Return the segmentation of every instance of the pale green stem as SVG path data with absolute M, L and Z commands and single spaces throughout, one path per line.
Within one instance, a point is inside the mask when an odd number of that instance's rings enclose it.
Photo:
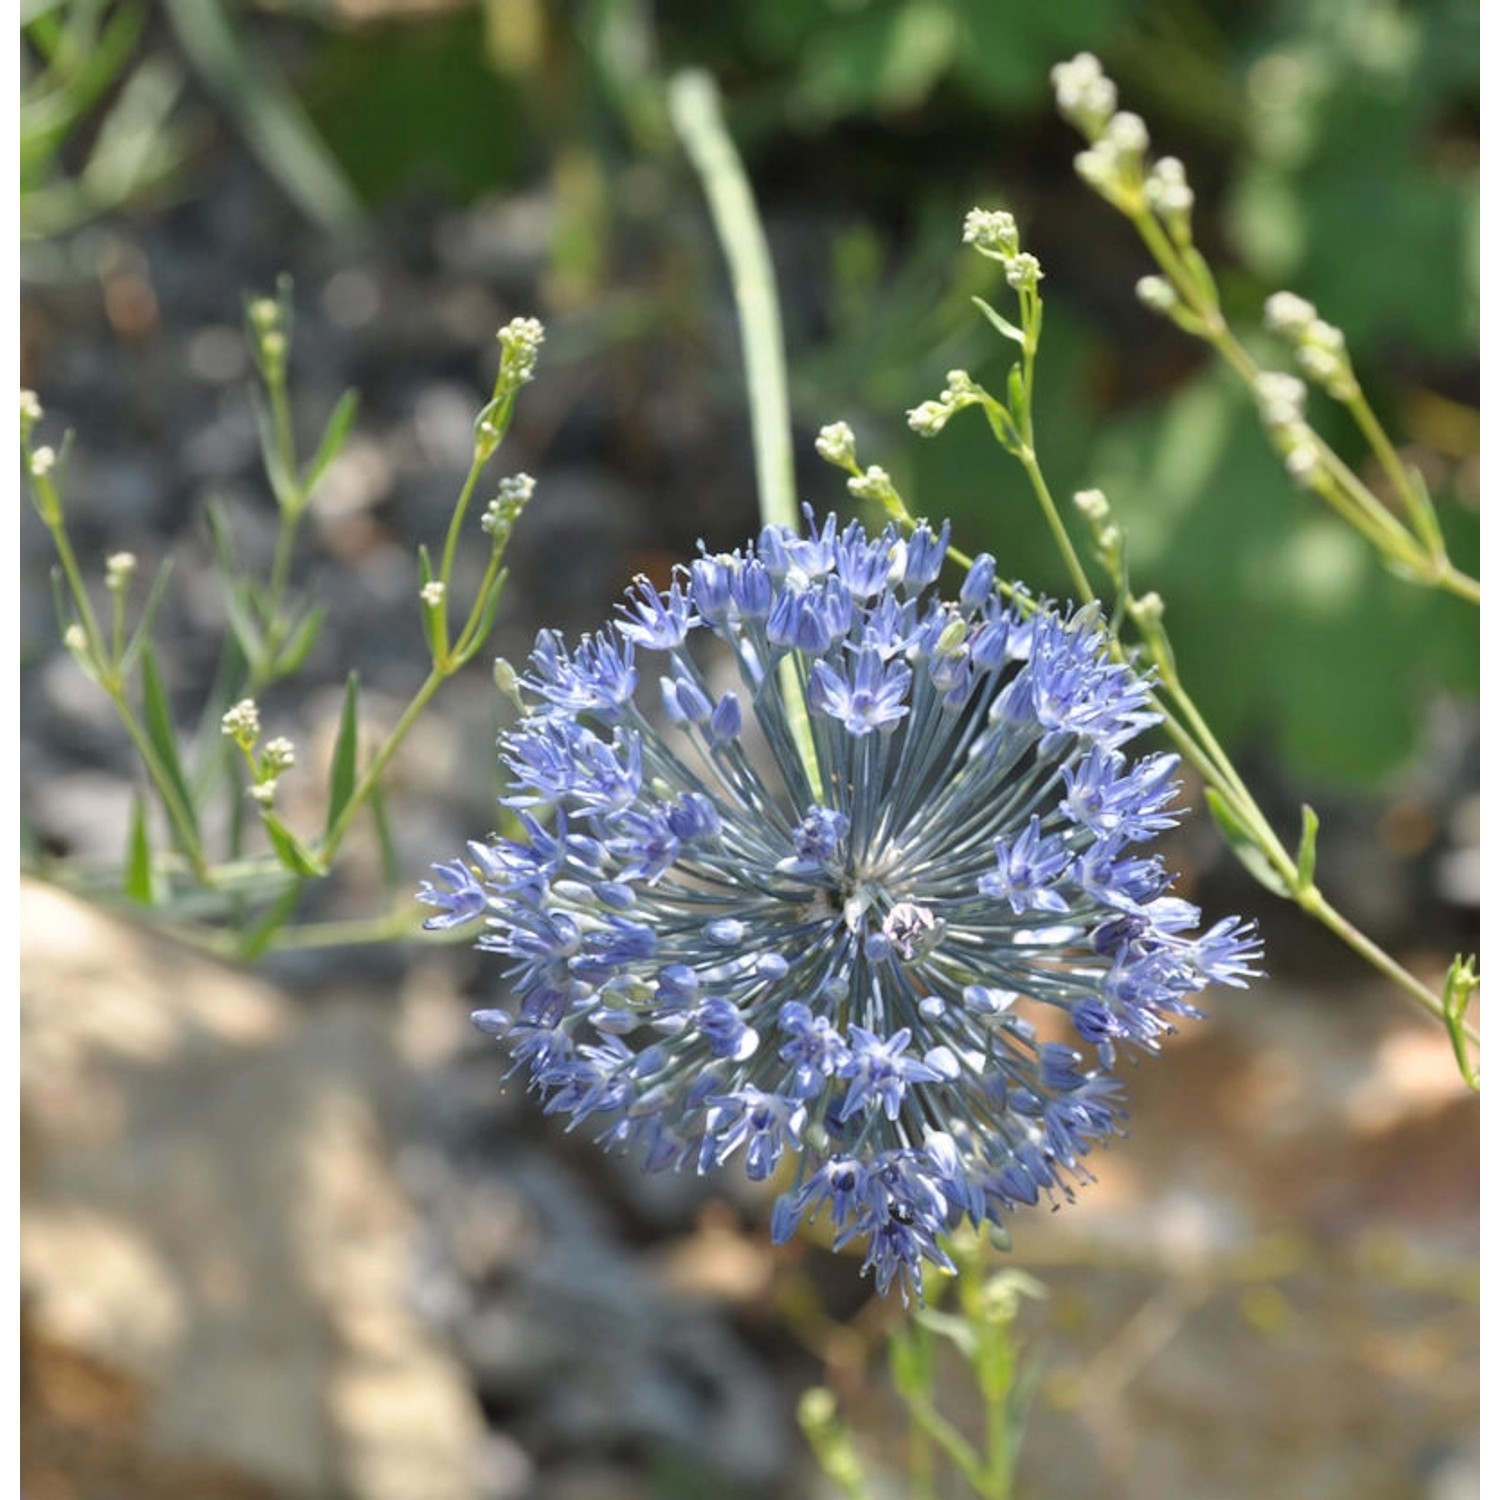
M 744 169 L 721 114 L 717 86 L 708 74 L 695 70 L 678 74 L 668 84 L 668 102 L 674 126 L 699 177 L 730 272 L 739 329 L 750 410 L 760 511 L 763 523 L 799 529 L 781 317 L 769 249 Z M 791 662 L 785 659 L 778 668 L 792 735 L 817 800 L 825 796 L 808 719 L 805 699 Z

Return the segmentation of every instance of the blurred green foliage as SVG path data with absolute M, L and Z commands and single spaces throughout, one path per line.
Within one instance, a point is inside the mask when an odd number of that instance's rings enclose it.
M 662 111 L 662 82 L 681 66 L 702 66 L 718 77 L 777 247 L 790 241 L 798 261 L 784 266 L 795 418 L 808 429 L 844 416 L 920 511 L 952 515 L 964 546 L 994 550 L 1006 571 L 1061 594 L 1065 584 L 1018 476 L 995 458 L 978 417 L 943 444 L 921 445 L 901 420 L 957 364 L 998 386 L 1006 352 L 974 318 L 956 231 L 968 205 L 1010 206 L 1047 271 L 1048 322 L 1040 363 L 1039 444 L 1056 491 L 1101 484 L 1130 528 L 1133 576 L 1166 597 L 1185 675 L 1228 740 L 1265 747 L 1302 775 L 1371 778 L 1396 767 L 1416 743 L 1433 694 L 1477 690 L 1477 634 L 1463 604 L 1407 587 L 1285 480 L 1246 398 L 1179 335 L 1135 306 L 1132 283 L 1149 266 L 1141 249 L 1071 174 L 1074 138 L 1051 114 L 1048 68 L 1080 46 L 1096 51 L 1164 150 L 1181 156 L 1199 193 L 1198 238 L 1218 267 L 1231 321 L 1250 331 L 1268 292 L 1289 285 L 1344 330 L 1374 407 L 1427 475 L 1460 568 L 1476 566 L 1478 7 L 1474 0 L 802 0 L 733 7 L 639 0 L 474 0 L 441 5 L 304 0 L 291 16 L 241 15 L 241 29 L 304 48 L 303 66 L 284 70 L 323 145 L 368 206 L 418 190 L 464 200 L 546 184 L 554 211 L 552 301 L 605 329 L 625 299 L 655 299 L 679 324 L 705 285 L 683 267 L 717 263 Z M 643 183 L 692 212 L 643 216 L 626 205 Z M 804 478 L 818 504 L 848 503 L 810 460 Z M 1352 461 L 1364 457 L 1355 434 L 1318 413 Z M 666 319 L 636 318 L 637 338 L 657 337 Z M 685 258 L 682 234 L 702 236 Z

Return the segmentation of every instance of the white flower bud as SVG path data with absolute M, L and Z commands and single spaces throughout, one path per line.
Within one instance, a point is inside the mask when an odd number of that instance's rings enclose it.
M 420 597 L 424 605 L 430 608 L 435 608 L 443 602 L 446 596 L 447 589 L 446 584 L 439 580 L 433 580 L 423 585 L 420 591 Z
M 1091 137 L 1098 132 L 1115 112 L 1117 97 L 1115 85 L 1104 75 L 1101 64 L 1093 54 L 1084 52 L 1065 62 L 1057 64 L 1050 73 L 1060 114 Z
M 1149 135 L 1144 120 L 1137 114 L 1122 110 L 1112 117 L 1105 128 L 1105 135 L 1110 144 L 1122 155 L 1140 157 L 1149 147 Z
M 1073 498 L 1073 503 L 1080 513 L 1090 522 L 1096 525 L 1106 520 L 1110 513 L 1107 498 L 1102 490 L 1095 488 L 1076 492 Z
M 954 407 L 943 400 L 929 400 L 906 412 L 908 427 L 921 436 L 934 436 L 940 433 L 954 413 Z
M 1311 302 L 1289 291 L 1279 291 L 1267 298 L 1264 310 L 1265 325 L 1269 331 L 1285 337 L 1298 337 L 1305 333 L 1317 318 L 1316 308 Z
M 1287 472 L 1293 481 L 1302 488 L 1311 488 L 1323 470 L 1323 461 L 1317 448 L 1312 442 L 1300 442 L 1293 445 L 1285 454 L 1284 461 Z
M 88 642 L 87 633 L 82 625 L 75 622 L 67 627 L 63 634 L 63 643 L 71 652 L 84 652 L 87 648 Z
M 825 426 L 819 431 L 815 444 L 816 453 L 828 463 L 841 467 L 848 467 L 856 462 L 855 435 L 847 422 L 839 421 Z
M 1288 373 L 1269 371 L 1259 375 L 1254 385 L 1263 421 L 1273 430 L 1285 430 L 1301 422 L 1304 415 L 1307 389 L 1303 381 Z
M 125 588 L 131 576 L 136 572 L 138 564 L 134 554 L 127 552 L 118 552 L 106 558 L 105 577 L 106 587 L 112 591 L 117 591 Z
M 1155 312 L 1166 313 L 1175 308 L 1179 302 L 1177 293 L 1167 278 L 1159 275 L 1147 275 L 1139 279 L 1135 289 L 1138 300 L 1145 306 Z
M 1037 258 L 1028 252 L 1020 252 L 1007 263 L 1005 269 L 1007 283 L 1013 288 L 1018 290 L 1033 287 L 1042 279 L 1043 273 Z
M 263 807 L 269 807 L 273 804 L 278 783 L 277 778 L 273 778 L 251 786 L 247 790 L 247 795 L 258 804 Z
M 30 455 L 29 464 L 30 471 L 33 476 L 39 478 L 44 477 L 51 473 L 56 463 L 56 454 L 54 449 L 49 446 L 40 446 Z

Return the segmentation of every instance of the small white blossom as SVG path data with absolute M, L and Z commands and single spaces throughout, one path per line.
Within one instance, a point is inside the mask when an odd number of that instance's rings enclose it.
M 984 210 L 977 207 L 970 210 L 965 219 L 963 233 L 963 242 L 984 251 L 1006 257 L 1014 255 L 1020 246 L 1016 222 L 1012 214 L 1004 210 Z
M 263 807 L 269 807 L 273 804 L 278 783 L 277 778 L 273 778 L 251 786 L 247 790 L 247 795 L 258 804 Z
M 54 449 L 49 446 L 39 446 L 30 456 L 29 465 L 31 474 L 35 477 L 41 478 L 51 473 L 56 463 L 56 454 Z
M 259 708 L 254 699 L 247 698 L 240 701 L 224 714 L 221 720 L 221 732 L 227 737 L 246 747 L 254 743 L 260 732 Z
M 1019 290 L 1035 286 L 1044 276 L 1037 257 L 1028 252 L 1020 252 L 1010 259 L 1005 266 L 1006 281 L 1013 288 Z
M 497 340 L 501 346 L 501 375 L 504 382 L 515 387 L 532 379 L 541 345 L 545 339 L 545 328 L 539 320 L 529 317 L 518 317 L 511 320 L 498 331 Z
M 41 419 L 43 410 L 35 393 L 24 388 L 20 393 L 20 413 L 23 423 L 32 424 Z
M 420 598 L 425 605 L 431 608 L 435 608 L 442 603 L 446 596 L 447 589 L 446 584 L 439 580 L 432 580 L 421 587 Z
M 127 585 L 130 578 L 137 570 L 138 562 L 134 554 L 122 551 L 111 555 L 106 559 L 105 570 L 106 587 L 113 591 L 122 590 Z
M 262 753 L 261 769 L 263 775 L 269 773 L 272 777 L 295 765 L 295 746 L 289 738 L 279 737 L 268 742 Z
M 88 642 L 87 633 L 82 625 L 75 622 L 67 627 L 63 635 L 63 643 L 70 651 L 81 652 L 86 650 Z

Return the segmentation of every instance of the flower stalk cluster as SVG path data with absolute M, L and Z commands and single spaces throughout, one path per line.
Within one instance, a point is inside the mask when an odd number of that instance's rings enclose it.
M 287 926 L 305 882 L 328 873 L 357 815 L 372 810 L 382 831 L 381 781 L 390 760 L 440 685 L 475 658 L 490 632 L 505 579 L 502 559 L 513 528 L 536 486 L 526 474 L 506 478 L 479 522 L 489 553 L 479 589 L 455 629 L 447 618 L 454 599 L 453 575 L 469 502 L 482 472 L 509 428 L 517 393 L 533 377 L 544 332 L 536 319 L 515 318 L 499 332 L 500 355 L 493 393 L 476 420 L 473 462 L 453 510 L 438 564 L 420 549 L 419 615 L 433 659 L 430 672 L 390 734 L 361 762 L 358 681 L 349 680 L 328 780 L 326 821 L 316 837 L 294 833 L 274 811 L 280 779 L 297 764 L 292 740 L 275 735 L 262 746 L 258 700 L 268 687 L 295 674 L 307 659 L 321 628 L 323 611 L 313 598 L 295 599 L 291 586 L 298 533 L 322 480 L 348 440 L 358 405 L 352 391 L 339 400 L 310 459 L 298 458 L 288 381 L 292 326 L 291 288 L 284 278 L 274 295 L 248 299 L 245 310 L 246 339 L 261 383 L 258 400 L 262 458 L 280 518 L 270 575 L 259 579 L 238 565 L 224 518 L 209 514 L 226 592 L 231 635 L 194 764 L 174 722 L 170 698 L 153 650 L 151 629 L 171 568 L 163 566 L 132 626 L 129 619 L 138 561 L 130 552 L 110 555 L 102 572 L 109 613 L 99 610 L 72 548 L 62 496 L 66 452 L 35 441 L 44 413 L 34 392 L 20 393 L 22 464 L 36 512 L 52 537 L 58 561 L 55 596 L 62 641 L 82 670 L 106 693 L 132 742 L 166 821 L 171 848 L 152 850 L 144 802 L 137 803 L 119 890 L 182 938 L 225 956 L 252 957 L 276 942 L 305 946 L 397 936 L 413 928 L 408 901 L 372 922 Z M 224 853 L 212 854 L 204 838 L 204 809 L 223 786 L 243 787 L 269 844 L 268 853 L 247 853 L 245 804 L 233 797 Z M 194 916 L 177 916 L 178 897 L 192 900 Z
M 1306 806 L 1295 852 L 1282 841 L 1195 704 L 1181 679 L 1165 622 L 1165 604 L 1156 592 L 1135 593 L 1127 567 L 1126 538 L 1101 490 L 1091 489 L 1074 496 L 1074 508 L 1089 530 L 1095 562 L 1103 568 L 1117 601 L 1110 628 L 1111 651 L 1118 662 L 1143 657 L 1156 675 L 1152 703 L 1170 737 L 1205 780 L 1208 806 L 1237 857 L 1263 885 L 1302 908 L 1378 969 L 1432 1017 L 1445 1022 L 1455 1039 L 1461 1071 L 1471 1083 L 1476 1077 L 1467 1050 L 1477 1038 L 1452 987 L 1440 997 L 1334 909 L 1316 883 L 1317 815 Z M 1005 337 L 1022 345 L 1023 357 L 1012 369 L 1005 401 L 993 396 L 961 371 L 950 372 L 943 394 L 907 413 L 910 427 L 923 436 L 935 435 L 955 412 L 977 404 L 984 412 L 997 441 L 1023 465 L 1080 599 L 1101 597 L 1068 533 L 1037 458 L 1031 422 L 1034 354 L 1042 319 L 1041 298 L 1031 277 L 1019 293 L 1020 327 L 975 298 L 989 322 Z M 1256 371 L 1254 387 L 1263 420 L 1296 482 L 1318 490 L 1333 471 L 1326 447 L 1306 422 L 1306 384 L 1288 372 Z M 1012 218 L 1003 211 L 975 209 L 965 220 L 964 240 L 984 254 L 1017 260 L 1022 254 Z M 1063 66 L 1059 92 L 1076 120 L 1095 120 L 1112 91 L 1097 88 L 1096 65 L 1078 66 Z M 1269 306 L 1273 325 L 1292 338 L 1306 337 L 1319 321 L 1310 305 L 1283 297 Z M 836 447 L 818 449 L 850 474 L 849 489 L 860 495 L 873 469 L 862 471 L 855 456 L 853 433 L 845 429 Z M 893 487 L 883 486 L 885 509 L 905 528 L 916 524 Z M 1325 353 L 1333 341 L 1319 332 L 1311 346 Z M 1328 379 L 1340 378 L 1316 360 L 1312 364 Z M 1135 633 L 1128 643 L 1122 633 L 1128 626 Z
M 1264 382 L 1278 378 L 1263 369 L 1226 323 L 1214 274 L 1194 243 L 1191 217 L 1194 196 L 1181 161 L 1173 157 L 1150 158 L 1148 131 L 1138 115 L 1116 109 L 1117 89 L 1093 54 L 1084 53 L 1054 67 L 1052 77 L 1059 112 L 1083 134 L 1089 145 L 1074 159 L 1080 178 L 1132 223 L 1161 271 L 1140 279 L 1135 290 L 1142 303 L 1213 347 L 1256 397 L 1265 414 Z M 1351 412 L 1372 450 L 1406 521 L 1399 520 L 1300 414 L 1294 428 L 1267 420 L 1268 431 L 1295 482 L 1322 500 L 1376 548 L 1399 575 L 1479 603 L 1478 583 L 1451 564 L 1440 524 L 1420 473 L 1404 464 L 1366 400 L 1351 366 L 1343 334 L 1304 299 L 1284 290 L 1271 295 L 1266 304 L 1266 327 L 1288 342 L 1305 375 Z
M 647 1169 L 713 1169 L 738 1156 L 756 1180 L 795 1162 L 772 1219 L 776 1239 L 826 1211 L 838 1245 L 860 1241 L 879 1290 L 921 1291 L 923 1263 L 952 1269 L 940 1237 L 962 1220 L 999 1226 L 1016 1206 L 1071 1195 L 1092 1146 L 1124 1118 L 1115 1067 L 1124 1052 L 1154 1052 L 1208 983 L 1244 984 L 1260 951 L 1251 929 L 1231 918 L 1199 934 L 1197 908 L 1170 894 L 1167 871 L 1141 848 L 1175 822 L 1175 755 L 1128 756 L 1125 746 L 1154 721 L 1144 680 L 1111 656 L 1098 611 L 1009 606 L 996 591 L 994 558 L 976 557 L 954 601 L 932 597 L 949 531 L 889 524 L 876 535 L 830 520 L 808 540 L 775 525 L 736 554 L 705 554 L 663 590 L 639 580 L 616 623 L 572 648 L 543 631 L 520 685 L 528 710 L 500 744 L 521 836 L 474 843 L 421 890 L 437 930 L 483 921 L 479 945 L 504 959 L 518 1012 L 480 1011 L 476 1023 L 501 1039 L 552 1111 L 594 1124 L 603 1145 L 637 1152 Z M 790 674 L 807 709 L 813 768 L 802 761 L 784 683 Z M 665 729 L 641 704 L 642 654 L 652 654 Z M 705 670 L 700 643 L 733 664 L 735 686 L 720 688 Z

